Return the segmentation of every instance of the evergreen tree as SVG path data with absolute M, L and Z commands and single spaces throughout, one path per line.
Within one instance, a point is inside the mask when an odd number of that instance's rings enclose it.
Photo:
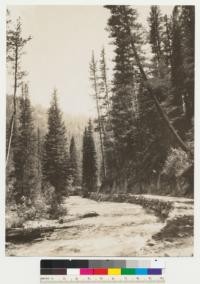
M 174 93 L 174 96 L 173 103 L 176 107 L 176 116 L 180 117 L 183 113 L 183 96 L 182 98 L 184 91 L 183 92 L 184 83 L 183 85 L 184 80 L 183 65 L 183 51 L 181 45 L 182 47 L 182 40 L 180 20 L 180 8 L 179 6 L 175 6 L 172 17 L 172 66 L 171 70 L 172 76 L 171 74 L 172 80 L 172 85 Z M 179 127 L 180 130 L 182 127 L 182 123 Z
M 175 123 L 178 129 L 184 136 L 185 130 L 191 128 L 193 124 L 194 106 L 194 6 L 175 6 L 172 17 L 172 71 L 171 69 L 172 76 L 173 98 L 173 103 L 176 108 L 175 117 Z
M 77 151 L 74 137 L 72 136 L 70 143 L 70 160 L 69 164 L 70 170 L 69 170 L 71 178 L 72 178 L 72 186 L 78 186 L 79 184 L 78 168 L 77 157 Z
M 150 11 L 150 15 L 148 21 L 149 21 L 150 31 L 150 43 L 152 48 L 152 52 L 154 55 L 154 66 L 156 66 L 155 70 L 157 71 L 159 75 L 161 61 L 163 60 L 162 51 L 162 41 L 161 37 L 163 29 L 162 24 L 163 18 L 159 7 L 155 5 L 156 6 L 151 6 Z
M 130 37 L 127 28 L 127 21 L 130 25 L 129 27 L 134 31 L 135 40 L 140 51 L 141 49 L 142 38 L 140 30 L 141 26 L 137 22 L 137 14 L 136 10 L 124 5 L 114 6 L 106 6 L 110 11 L 111 15 L 108 21 L 108 30 L 115 46 L 115 55 L 114 64 L 115 62 L 113 85 L 111 97 L 111 121 L 113 130 L 114 150 L 113 155 L 115 158 L 114 169 L 116 178 L 119 185 L 119 179 L 123 180 L 127 180 L 127 174 L 123 175 L 122 171 L 127 172 L 127 167 L 130 171 L 130 162 L 135 169 L 137 161 L 136 154 L 137 133 L 136 128 L 137 127 L 136 122 L 137 94 L 140 79 L 138 75 L 138 69 L 135 63 L 131 46 Z
M 21 65 L 21 60 L 22 56 L 24 53 L 24 48 L 27 43 L 31 40 L 31 37 L 24 38 L 22 35 L 22 27 L 21 20 L 19 17 L 17 20 L 16 26 L 15 28 L 11 28 L 9 24 L 10 24 L 10 19 L 7 19 L 7 24 L 6 39 L 7 47 L 6 45 L 7 51 L 7 63 L 10 63 L 13 77 L 13 113 L 10 121 L 8 138 L 7 139 L 6 164 L 7 165 L 9 158 L 10 153 L 13 134 L 14 126 L 16 118 L 17 104 L 17 91 L 19 87 L 22 82 L 22 80 L 26 74 L 26 72 L 22 70 Z M 9 16 L 9 12 L 7 12 L 7 16 Z
M 145 179 L 147 183 L 154 180 L 159 184 L 160 176 L 170 143 L 181 146 L 184 151 L 189 152 L 191 151 L 177 132 L 170 119 L 168 112 L 169 108 L 175 109 L 170 104 L 170 79 L 165 57 L 166 48 L 164 47 L 163 28 L 163 19 L 158 8 L 153 7 L 150 19 L 151 26 L 150 35 L 152 50 L 155 56 L 153 66 L 157 71 L 156 78 L 148 79 L 146 72 L 144 63 L 142 59 L 141 48 L 142 39 L 140 34 L 141 26 L 137 24 L 137 12 L 129 6 L 105 6 L 112 12 L 108 22 L 108 28 L 110 32 L 110 36 L 114 39 L 116 57 L 115 59 L 114 76 L 112 94 L 112 108 L 111 112 L 115 144 L 118 153 L 120 169 L 120 177 L 127 179 L 132 179 L 131 184 L 141 176 Z M 163 68 L 163 61 L 167 68 Z M 125 186 L 121 186 L 125 191 Z
M 172 23 L 171 18 L 169 18 L 166 14 L 163 19 L 164 23 L 164 25 L 162 34 L 163 48 L 163 54 L 166 66 L 171 70 L 172 60 Z
M 49 182 L 53 186 L 55 190 L 56 198 L 58 203 L 61 202 L 62 196 L 66 194 L 67 190 L 68 178 L 68 165 L 69 161 L 67 147 L 66 130 L 62 119 L 62 115 L 58 105 L 57 92 L 55 89 L 52 96 L 51 104 L 48 113 L 48 131 L 45 137 L 44 145 L 43 168 L 43 174 L 45 181 Z
M 35 189 L 37 182 L 36 176 L 37 178 L 36 142 L 36 137 L 35 133 L 34 128 L 31 105 L 28 93 L 28 86 L 24 85 L 22 88 L 22 94 L 20 98 L 20 110 L 18 128 L 15 121 L 13 140 L 13 154 L 14 170 L 15 184 L 14 186 L 15 190 L 14 194 L 17 203 L 22 201 L 22 197 L 26 199 L 30 199 L 33 198 Z
M 95 145 L 93 137 L 93 131 L 92 124 L 91 120 L 89 120 L 88 125 L 85 129 L 83 137 L 83 145 L 82 172 L 82 187 L 84 196 L 88 196 L 88 193 L 95 191 L 96 191 L 97 187 L 97 167 L 96 154 Z
M 184 94 L 183 94 L 185 106 L 185 115 L 186 119 L 187 127 L 192 127 L 193 123 L 192 121 L 194 114 L 194 55 L 195 57 L 194 48 L 194 43 L 195 35 L 194 31 L 195 21 L 195 15 L 194 6 L 187 5 L 189 6 L 182 6 L 181 20 L 182 26 L 182 45 L 183 53 L 182 51 L 183 56 L 184 84 Z
M 137 180 L 143 184 L 148 184 L 152 183 L 156 184 L 158 191 L 160 186 L 160 177 L 164 163 L 168 154 L 171 137 L 167 127 L 164 122 L 161 118 L 157 110 L 154 102 L 152 98 L 145 89 L 145 87 L 141 84 L 139 100 L 139 113 L 138 117 L 139 125 L 138 127 L 139 131 L 139 143 L 140 147 L 138 147 L 139 153 L 138 152 L 139 160 L 139 168 L 137 176 Z

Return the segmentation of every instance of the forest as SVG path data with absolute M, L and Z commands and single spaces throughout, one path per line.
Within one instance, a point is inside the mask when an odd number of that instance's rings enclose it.
M 99 195 L 127 194 L 138 195 L 147 194 L 165 196 L 193 198 L 194 140 L 194 37 L 194 6 L 174 6 L 171 15 L 164 15 L 159 6 L 150 6 L 147 29 L 139 22 L 137 10 L 133 6 L 119 5 L 109 5 L 104 7 L 110 15 L 105 28 L 114 49 L 113 70 L 108 69 L 106 48 L 98 54 L 91 50 L 91 60 L 88 64 L 88 79 L 91 85 L 96 108 L 96 118 L 77 119 L 77 122 L 71 122 L 62 111 L 59 101 L 59 90 L 55 89 L 50 92 L 51 102 L 47 111 L 32 104 L 29 86 L 27 82 L 28 70 L 23 70 L 23 60 L 27 45 L 35 38 L 23 36 L 23 24 L 20 18 L 14 24 L 9 11 L 7 11 L 7 67 L 12 75 L 12 94 L 7 94 L 6 103 L 6 203 L 7 227 L 17 228 L 22 226 L 26 220 L 37 220 L 43 218 L 51 220 L 67 215 L 67 209 L 63 205 L 63 200 L 73 195 L 89 198 L 95 193 Z M 108 72 L 112 72 L 112 80 L 109 79 Z

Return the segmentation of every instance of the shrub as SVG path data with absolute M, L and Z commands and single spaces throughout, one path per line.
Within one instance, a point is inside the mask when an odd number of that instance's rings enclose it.
M 166 160 L 163 168 L 162 173 L 163 174 L 167 175 L 169 177 L 174 177 L 172 176 L 179 177 L 184 173 L 184 171 L 187 169 L 191 166 L 192 162 L 187 153 L 181 149 L 179 148 L 171 148 L 169 152 L 168 156 Z
M 43 186 L 43 193 L 44 203 L 46 206 L 46 211 L 48 215 L 49 218 L 56 219 L 64 215 L 66 215 L 67 211 L 66 208 L 63 207 L 62 201 L 62 197 L 56 195 L 55 188 L 48 183 L 45 183 Z
M 162 173 L 162 179 L 165 183 L 164 185 L 165 189 L 165 193 L 171 194 L 177 196 L 181 196 L 185 195 L 192 196 L 193 194 L 193 171 L 192 173 L 193 165 L 193 161 L 192 159 L 186 152 L 179 148 L 171 148 L 168 155 L 163 168 Z

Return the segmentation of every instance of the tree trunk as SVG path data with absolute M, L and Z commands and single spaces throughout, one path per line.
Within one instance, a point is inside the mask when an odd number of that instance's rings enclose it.
M 15 59 L 14 76 L 14 82 L 13 99 L 13 114 L 11 120 L 10 134 L 9 139 L 7 152 L 6 157 L 6 166 L 7 166 L 9 159 L 10 152 L 12 140 L 13 135 L 14 125 L 16 117 L 16 100 L 17 86 L 17 82 L 18 64 L 18 47 L 16 44 L 15 53 Z
M 101 147 L 102 159 L 103 173 L 104 179 L 106 178 L 106 174 L 105 161 L 104 153 L 103 140 L 103 136 L 104 128 L 102 124 L 100 110 L 98 98 L 98 92 L 97 88 L 96 73 L 94 68 L 94 75 L 93 73 L 94 77 L 94 87 L 96 103 L 98 118 L 99 131 L 100 139 L 100 145 Z

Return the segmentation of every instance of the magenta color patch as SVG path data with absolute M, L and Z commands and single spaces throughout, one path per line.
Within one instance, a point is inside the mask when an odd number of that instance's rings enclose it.
M 93 275 L 93 269 L 89 268 L 81 268 L 80 271 L 80 275 Z

